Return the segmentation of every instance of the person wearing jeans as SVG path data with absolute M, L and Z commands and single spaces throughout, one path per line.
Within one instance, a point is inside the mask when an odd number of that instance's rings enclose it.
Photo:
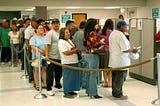
M 85 60 L 86 60 L 88 64 L 88 68 L 91 69 L 98 69 L 99 67 L 99 55 L 95 53 L 94 54 L 95 49 L 100 47 L 100 46 L 105 43 L 99 38 L 101 37 L 98 37 L 96 32 L 97 24 L 97 20 L 92 18 L 90 18 L 89 20 L 88 18 L 86 25 L 85 24 L 84 37 L 84 45 L 86 49 L 86 54 L 84 54 Z M 97 72 L 88 72 L 87 79 L 87 83 L 86 92 L 90 98 L 96 98 L 94 99 L 102 98 L 102 97 L 98 95 L 97 86 Z
M 110 54 L 109 61 L 109 67 L 115 68 L 118 67 L 126 66 L 130 65 L 130 60 L 129 53 L 136 53 L 137 51 L 137 49 L 135 48 L 131 49 L 130 44 L 128 40 L 124 34 L 124 33 L 127 29 L 127 25 L 125 21 L 121 20 L 117 23 L 117 30 L 115 30 L 110 34 L 109 39 L 109 50 Z M 112 96 L 116 98 L 117 99 L 123 100 L 128 99 L 128 97 L 127 95 L 123 95 L 123 90 L 122 88 L 127 75 L 127 70 L 129 69 L 122 69 L 120 70 L 112 71 Z

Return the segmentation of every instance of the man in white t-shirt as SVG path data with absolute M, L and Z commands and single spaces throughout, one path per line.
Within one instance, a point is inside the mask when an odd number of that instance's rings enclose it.
M 45 53 L 46 59 L 50 59 L 55 61 L 61 63 L 60 53 L 59 52 L 58 47 L 59 35 L 59 31 L 60 23 L 58 19 L 56 18 L 52 20 L 52 23 L 53 29 L 48 32 L 45 38 Z M 49 64 L 48 64 L 46 72 L 47 76 L 47 94 L 51 96 L 54 96 L 54 92 L 52 90 L 53 83 L 54 81 L 54 77 L 55 79 L 55 87 L 59 89 L 62 88 L 60 81 L 62 77 L 62 67 L 56 65 L 52 63 L 51 63 Z
M 109 61 L 109 67 L 113 67 L 111 68 L 126 66 L 130 65 L 130 58 L 129 53 L 132 52 L 134 53 L 138 50 L 135 48 L 131 49 L 130 46 L 130 44 L 128 40 L 125 36 L 124 33 L 127 29 L 127 25 L 125 21 L 121 20 L 117 23 L 117 30 L 114 30 L 111 34 L 109 38 L 109 50 L 110 54 Z M 126 80 L 127 72 L 128 69 L 122 69 L 124 70 L 120 70 L 112 71 L 112 93 L 113 97 L 114 97 L 121 100 L 128 99 L 128 97 L 126 94 L 124 97 L 122 88 L 125 80 Z
M 35 17 L 32 17 L 31 21 L 31 25 L 26 28 L 24 34 L 25 32 L 25 36 L 24 39 L 25 37 L 25 42 L 27 49 L 27 54 L 30 58 L 31 60 L 31 52 L 29 44 L 29 41 L 32 36 L 35 35 L 35 29 L 37 25 L 37 21 Z M 29 74 L 29 83 L 33 82 L 31 83 L 33 83 L 34 79 L 33 74 L 33 70 L 30 63 L 27 61 L 26 62 L 27 73 Z

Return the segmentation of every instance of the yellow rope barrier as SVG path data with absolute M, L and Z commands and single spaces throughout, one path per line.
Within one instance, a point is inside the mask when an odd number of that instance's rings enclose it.
M 95 72 L 108 71 L 116 71 L 128 68 L 132 68 L 138 66 L 148 63 L 157 58 L 158 57 L 154 57 L 154 58 L 149 59 L 139 63 L 127 66 L 119 67 L 115 68 L 111 68 L 97 69 L 93 69 L 83 68 L 75 67 L 63 64 L 57 62 L 49 59 L 46 60 L 56 65 L 67 68 L 79 71 L 86 71 Z
M 26 49 L 24 49 L 25 53 L 25 56 L 28 62 L 34 62 L 38 57 L 33 58 L 35 59 L 30 60 L 28 55 L 27 54 Z
M 11 44 L 13 49 L 16 53 L 20 53 L 23 52 L 24 48 L 23 48 L 19 51 L 14 47 L 13 43 Z

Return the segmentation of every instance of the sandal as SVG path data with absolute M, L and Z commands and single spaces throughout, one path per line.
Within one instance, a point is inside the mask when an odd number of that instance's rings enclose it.
M 35 87 L 36 90 L 39 91 L 39 87 Z

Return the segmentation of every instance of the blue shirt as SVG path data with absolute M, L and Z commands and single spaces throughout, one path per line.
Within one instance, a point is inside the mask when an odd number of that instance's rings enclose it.
M 33 45 L 42 50 L 44 50 L 44 44 L 45 36 L 40 37 L 36 35 L 34 36 L 30 39 L 30 45 Z M 36 56 L 35 52 L 36 51 L 32 50 L 32 58 L 35 58 Z

